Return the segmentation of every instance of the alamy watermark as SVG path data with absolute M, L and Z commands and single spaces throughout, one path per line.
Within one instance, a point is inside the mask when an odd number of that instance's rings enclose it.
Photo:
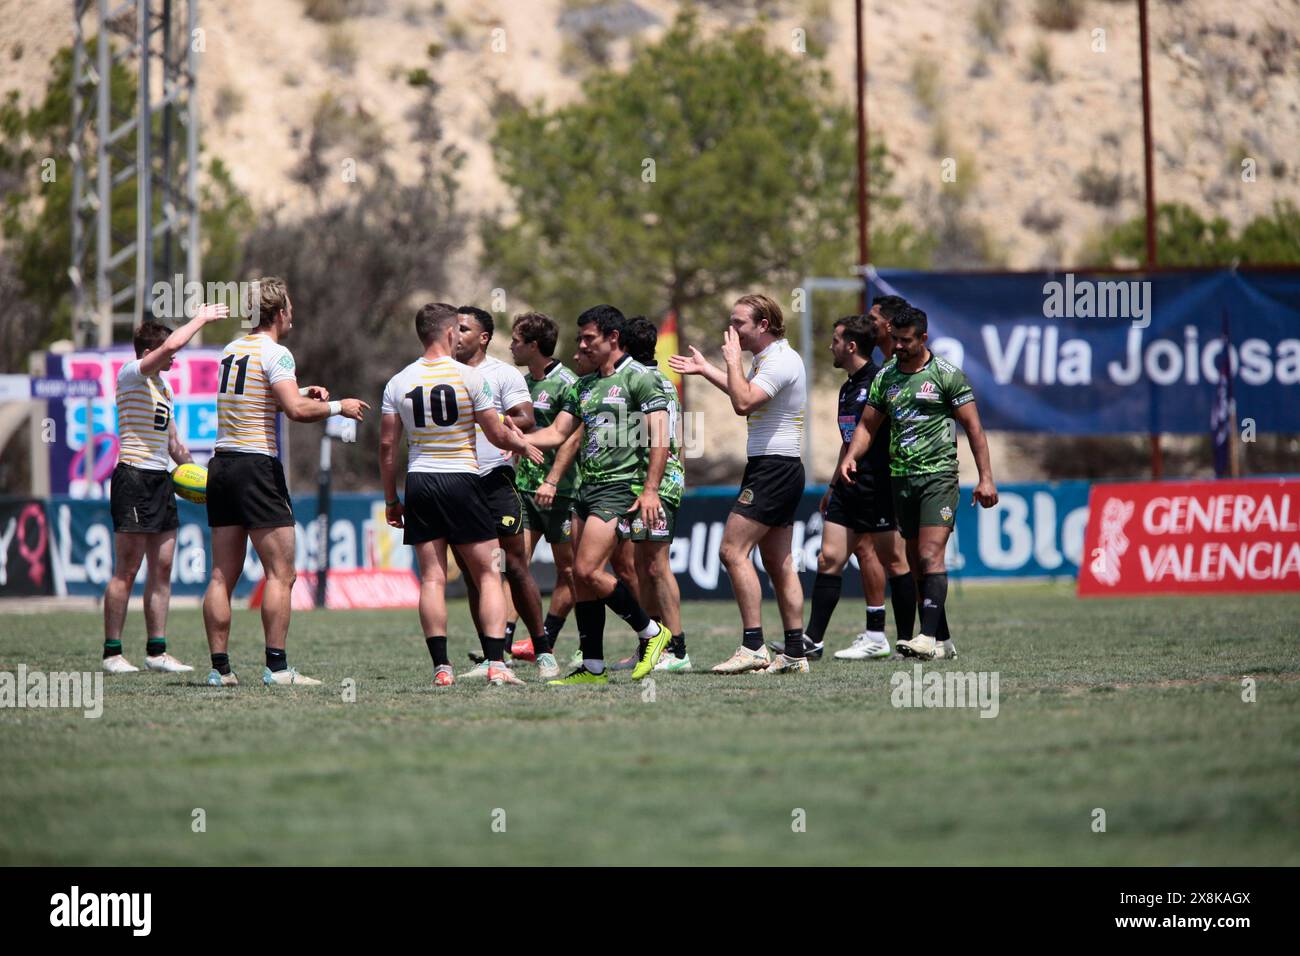
M 81 709 L 85 718 L 94 719 L 102 717 L 104 672 L 56 672 L 28 671 L 26 664 L 19 664 L 16 673 L 0 672 L 0 708 L 58 708 Z
M 964 708 L 979 709 L 981 718 L 995 718 L 999 712 L 999 672 L 964 672 L 948 670 L 925 672 L 921 664 L 915 664 L 911 672 L 897 671 L 891 677 L 891 703 L 896 708 Z
M 184 276 L 178 272 L 169 280 L 157 280 L 151 288 L 151 314 L 154 319 L 176 321 L 193 318 L 204 304 L 223 304 L 229 307 L 229 316 L 239 318 L 247 327 L 250 318 L 257 317 L 260 311 L 260 295 L 256 281 L 202 283 L 196 280 L 184 281 Z
M 1099 281 L 1087 279 L 1076 280 L 1074 273 L 1066 273 L 1064 282 L 1050 281 L 1043 284 L 1043 314 L 1045 318 L 1108 318 L 1129 320 L 1134 328 L 1146 328 L 1150 325 L 1152 305 L 1152 282 L 1136 280 Z

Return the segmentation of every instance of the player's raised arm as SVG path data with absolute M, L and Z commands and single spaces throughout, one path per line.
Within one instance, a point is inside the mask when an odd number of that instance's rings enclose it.
M 727 392 L 727 373 L 713 365 L 693 346 L 689 346 L 690 355 L 675 355 L 669 357 L 669 367 L 680 374 L 689 375 L 700 375 L 722 391 Z
M 977 485 L 972 494 L 972 504 L 977 504 L 989 509 L 998 503 L 998 495 L 992 475 L 987 439 L 981 424 L 975 402 L 971 400 L 954 409 L 954 416 L 964 429 L 975 460 L 979 478 Z
M 166 367 L 168 363 L 193 337 L 203 326 L 227 317 L 229 313 L 228 306 L 221 304 L 204 304 L 192 319 L 172 332 L 158 348 L 152 350 L 140 360 L 140 372 L 143 377 L 150 377 Z
M 755 411 L 771 399 L 783 383 L 767 383 L 767 388 L 757 375 L 753 381 L 747 380 L 742 365 L 742 350 L 737 332 L 729 327 L 724 333 L 723 355 L 726 367 L 726 391 L 731 400 L 733 410 L 737 415 L 746 416 Z
M 864 409 L 861 417 L 855 429 L 852 439 L 842 457 L 837 472 L 838 479 L 847 485 L 852 485 L 856 471 L 856 463 L 867 452 L 876 433 L 884 419 L 882 412 L 869 404 Z
M 386 505 L 386 519 L 388 524 L 397 528 L 404 528 L 403 506 L 397 492 L 396 458 L 398 445 L 402 437 L 403 429 L 400 415 L 396 413 L 384 413 L 381 418 L 381 432 L 379 446 L 379 464 Z
M 357 421 L 363 421 L 365 412 L 370 406 L 365 402 L 352 398 L 330 401 L 323 401 L 305 395 L 298 389 L 296 381 L 292 379 L 285 379 L 273 384 L 272 389 L 276 400 L 285 415 L 293 421 L 302 422 L 315 422 L 340 414 Z

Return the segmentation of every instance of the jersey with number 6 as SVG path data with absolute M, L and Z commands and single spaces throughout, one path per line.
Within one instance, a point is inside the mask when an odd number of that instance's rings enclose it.
M 445 356 L 435 359 L 419 358 L 389 380 L 383 394 L 381 414 L 400 416 L 408 441 L 408 472 L 478 474 L 475 412 L 494 407 L 492 392 L 476 369 Z
M 116 403 L 120 444 L 119 461 L 146 470 L 167 471 L 169 462 L 169 426 L 172 419 L 174 402 L 171 391 L 161 376 L 144 377 L 140 370 L 140 360 L 136 359 L 120 368 L 116 384 Z
M 220 376 L 217 403 L 218 426 L 215 450 L 278 455 L 276 427 L 279 407 L 271 387 L 282 381 L 296 381 L 296 364 L 290 351 L 263 333 L 254 332 L 235 340 L 225 347 L 220 364 Z

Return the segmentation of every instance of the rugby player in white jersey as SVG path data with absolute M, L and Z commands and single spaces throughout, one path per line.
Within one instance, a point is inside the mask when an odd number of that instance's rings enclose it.
M 477 455 L 480 480 L 496 525 L 506 578 L 514 606 L 529 632 L 530 659 L 535 658 L 535 648 L 543 643 L 543 615 L 540 591 L 530 571 L 524 531 L 524 505 L 516 486 L 516 477 L 511 453 L 493 445 L 482 428 L 476 428 Z M 494 321 L 489 312 L 473 306 L 460 306 L 458 310 L 458 334 L 454 359 L 477 370 L 499 415 L 508 420 L 522 432 L 532 431 L 535 424 L 531 393 L 521 372 L 514 366 L 487 355 L 487 348 L 494 333 Z M 478 617 L 476 585 L 467 573 L 466 578 L 471 614 Z M 469 680 L 487 676 L 487 664 L 485 660 L 463 676 Z M 508 626 L 505 633 L 508 649 L 512 649 L 513 629 Z
M 791 554 L 792 525 L 804 487 L 802 445 L 807 399 L 806 374 L 801 358 L 785 338 L 783 314 L 777 302 L 763 295 L 745 295 L 734 304 L 722 347 L 725 369 L 716 368 L 693 346 L 689 356 L 671 356 L 669 365 L 678 373 L 700 375 L 727 394 L 736 414 L 747 417 L 747 461 L 739 495 L 725 526 L 721 555 L 737 599 L 743 628 L 742 642 L 732 657 L 711 669 L 716 673 L 808 671 L 802 627 L 803 591 Z M 749 555 L 757 546 L 774 589 L 783 624 L 785 651 L 772 658 L 764 644 L 761 622 L 761 584 Z M 753 360 L 748 374 L 742 368 L 742 351 L 752 352 Z
M 379 461 L 389 525 L 404 529 L 404 542 L 416 548 L 421 577 L 419 616 L 434 667 L 434 686 L 450 686 L 455 681 L 447 650 L 447 609 L 446 605 L 447 545 L 451 546 L 476 594 L 475 620 L 484 657 L 484 674 L 492 685 L 523 684 L 504 663 L 505 600 L 497 562 L 498 519 L 478 472 L 476 424 L 494 448 L 522 455 L 537 464 L 543 454 L 527 442 L 512 421 L 499 415 L 492 390 L 480 371 L 453 359 L 460 333 L 456 307 L 436 302 L 422 307 L 415 316 L 416 332 L 426 352 L 389 381 L 383 396 Z M 405 430 L 409 449 L 404 502 L 397 495 L 396 448 Z
M 190 321 L 174 331 L 149 319 L 136 328 L 133 339 L 136 358 L 122 366 L 117 375 L 115 395 L 120 446 L 118 463 L 111 478 L 110 501 L 114 532 L 115 564 L 104 594 L 104 643 L 101 667 L 108 673 L 138 672 L 122 653 L 121 638 L 132 587 L 142 562 L 148 563 L 143 597 L 146 632 L 146 666 L 150 671 L 187 672 L 194 670 L 167 652 L 166 627 L 171 590 L 171 577 L 179 519 L 168 465 L 170 459 L 184 465 L 193 459 L 179 438 L 174 421 L 174 396 L 160 373 L 171 369 L 175 356 L 205 324 L 227 317 L 226 305 L 204 305 Z
M 239 683 L 229 663 L 228 648 L 231 623 L 231 596 L 241 574 L 250 540 L 266 572 L 261 614 L 265 640 L 265 685 L 319 685 L 319 681 L 303 676 L 287 664 L 285 645 L 290 621 L 292 588 L 296 578 L 294 519 L 283 468 L 278 456 L 277 417 L 281 411 L 294 422 L 318 422 L 338 413 L 360 422 L 368 405 L 354 398 L 331 401 L 327 390 L 321 386 L 298 387 L 294 357 L 281 342 L 293 329 L 293 306 L 282 278 L 264 277 L 253 282 L 249 314 L 259 322 L 252 331 L 228 344 L 223 352 L 217 402 L 218 431 L 215 452 L 209 464 L 207 492 L 208 523 L 211 529 L 212 575 L 203 601 L 203 615 L 212 662 L 208 685 L 231 686 Z

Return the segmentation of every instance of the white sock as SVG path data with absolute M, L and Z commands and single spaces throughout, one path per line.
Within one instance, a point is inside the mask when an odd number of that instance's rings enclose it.
M 605 669 L 605 662 L 601 660 L 583 659 L 583 665 L 590 673 L 597 674 L 603 673 Z
M 867 631 L 866 633 L 869 639 L 877 643 L 882 643 L 886 641 L 885 633 L 882 631 Z
M 638 638 L 646 640 L 651 639 L 658 634 L 660 625 L 652 619 L 646 629 L 638 632 Z

